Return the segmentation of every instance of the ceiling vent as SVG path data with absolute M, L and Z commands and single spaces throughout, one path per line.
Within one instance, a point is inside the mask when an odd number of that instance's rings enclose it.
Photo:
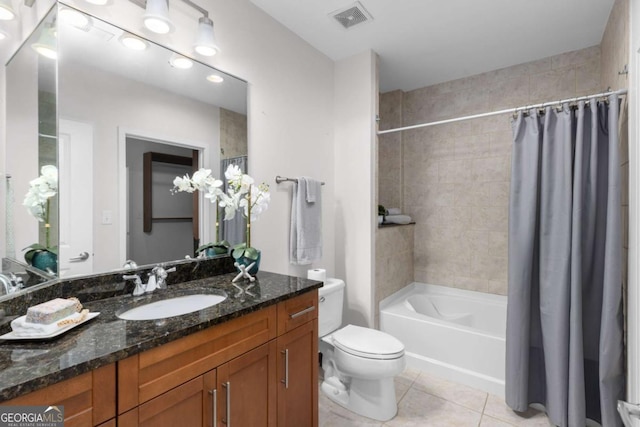
M 355 2 L 355 3 L 347 7 L 335 11 L 330 14 L 344 29 L 350 29 L 356 25 L 372 21 L 373 17 L 369 14 L 360 2 Z

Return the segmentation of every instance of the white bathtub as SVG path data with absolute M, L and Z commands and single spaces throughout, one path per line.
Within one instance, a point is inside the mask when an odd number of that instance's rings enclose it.
M 413 283 L 383 300 L 380 305 L 380 329 L 396 337 L 404 344 L 408 365 L 444 378 L 477 388 L 504 397 L 506 309 L 507 297 L 420 283 Z

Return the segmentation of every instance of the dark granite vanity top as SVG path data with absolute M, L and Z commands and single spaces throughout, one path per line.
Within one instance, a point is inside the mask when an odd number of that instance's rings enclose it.
M 84 302 L 84 306 L 92 312 L 100 312 L 99 316 L 55 338 L 45 341 L 0 341 L 0 401 L 4 401 L 78 375 L 193 333 L 241 316 L 322 286 L 321 282 L 260 271 L 254 283 L 244 280 L 232 284 L 235 273 L 229 273 L 172 285 L 137 298 L 129 294 Z M 165 319 L 144 321 L 125 321 L 116 317 L 116 313 L 127 308 L 170 297 L 196 293 L 219 293 L 221 289 L 227 293 L 227 299 L 215 306 L 188 314 Z

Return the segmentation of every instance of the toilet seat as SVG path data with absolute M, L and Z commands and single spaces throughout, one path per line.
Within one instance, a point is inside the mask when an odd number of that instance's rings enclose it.
M 376 330 L 353 325 L 349 325 L 333 333 L 332 337 L 333 345 L 337 348 L 352 355 L 369 359 L 387 360 L 401 358 L 404 354 L 404 345 L 398 340 L 389 334 Z

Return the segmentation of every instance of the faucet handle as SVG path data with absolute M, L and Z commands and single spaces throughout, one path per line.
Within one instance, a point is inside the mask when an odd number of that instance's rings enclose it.
M 151 275 L 155 276 L 157 285 L 158 288 L 162 289 L 166 289 L 166 279 L 169 273 L 176 271 L 176 267 L 168 268 L 170 269 L 165 269 L 163 265 L 159 264 L 153 268 L 150 274 Z
M 133 296 L 138 296 L 144 294 L 146 290 L 146 285 L 142 283 L 142 280 L 138 274 L 134 274 L 136 275 L 123 275 L 123 280 L 133 280 L 135 284 L 135 287 L 133 292 Z
M 20 289 L 24 288 L 24 283 L 23 278 L 16 275 L 16 274 L 12 272 L 11 271 L 10 276 L 11 283 L 14 289 L 14 291 Z

